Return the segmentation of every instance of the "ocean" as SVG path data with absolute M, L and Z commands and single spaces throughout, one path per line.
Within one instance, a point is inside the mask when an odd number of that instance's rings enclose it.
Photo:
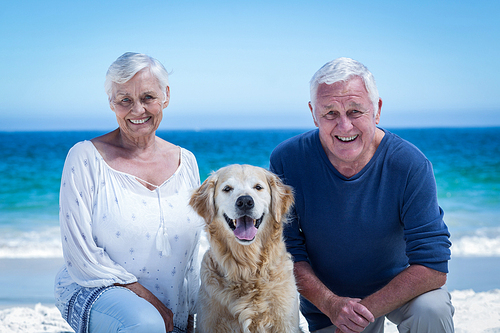
M 457 257 L 500 257 L 500 127 L 490 128 L 446 128 L 388 129 L 416 145 L 432 162 L 438 189 L 439 202 L 445 213 L 445 220 L 452 235 L 452 256 Z M 67 152 L 78 141 L 87 140 L 105 133 L 94 131 L 76 132 L 0 132 L 0 258 L 60 258 L 62 254 L 60 242 L 58 215 L 58 198 L 61 172 Z M 250 164 L 267 168 L 271 151 L 284 140 L 306 130 L 244 130 L 158 131 L 158 136 L 192 151 L 197 158 L 202 181 L 214 170 L 232 163 Z

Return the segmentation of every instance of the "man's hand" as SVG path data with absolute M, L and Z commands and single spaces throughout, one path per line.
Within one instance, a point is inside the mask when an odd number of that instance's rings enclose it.
M 139 283 L 135 282 L 130 284 L 125 285 L 117 284 L 118 285 L 126 288 L 132 291 L 140 297 L 143 298 L 152 304 L 158 311 L 162 317 L 165 324 L 166 332 L 170 332 L 174 330 L 173 321 L 173 315 L 172 311 L 165 306 L 158 298 L 147 289 Z
M 361 332 L 367 327 L 369 323 L 374 321 L 374 317 L 370 311 L 366 307 L 359 303 L 362 299 L 344 297 L 332 296 L 327 301 L 327 305 L 324 306 L 325 314 L 327 314 L 331 321 L 337 328 L 337 332 L 351 333 L 354 332 Z
M 337 328 L 337 332 L 342 332 L 347 333 L 363 331 L 369 323 L 374 321 L 374 316 L 365 306 L 360 303 L 361 299 L 342 297 L 337 296 L 326 287 L 317 277 L 314 273 L 309 263 L 303 261 L 294 263 L 294 270 L 299 291 L 306 298 L 311 302 L 322 312 L 329 317 L 331 321 Z

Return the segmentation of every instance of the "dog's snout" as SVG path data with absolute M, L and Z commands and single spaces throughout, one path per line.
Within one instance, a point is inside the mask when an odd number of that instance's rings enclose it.
M 254 206 L 254 201 L 252 197 L 248 195 L 244 195 L 239 197 L 236 202 L 236 207 L 241 210 L 243 210 L 245 211 L 253 208 Z

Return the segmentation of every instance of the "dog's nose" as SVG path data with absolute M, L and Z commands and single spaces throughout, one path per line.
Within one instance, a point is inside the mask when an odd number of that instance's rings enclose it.
M 254 206 L 254 201 L 252 197 L 247 195 L 245 195 L 239 197 L 236 202 L 236 206 L 238 209 L 243 210 L 245 211 L 253 208 Z

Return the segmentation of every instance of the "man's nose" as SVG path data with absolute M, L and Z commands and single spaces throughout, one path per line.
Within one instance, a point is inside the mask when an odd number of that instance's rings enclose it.
M 337 125 L 341 130 L 345 130 L 347 131 L 349 130 L 353 127 L 351 119 L 346 115 L 340 115 L 338 119 L 338 121 Z

